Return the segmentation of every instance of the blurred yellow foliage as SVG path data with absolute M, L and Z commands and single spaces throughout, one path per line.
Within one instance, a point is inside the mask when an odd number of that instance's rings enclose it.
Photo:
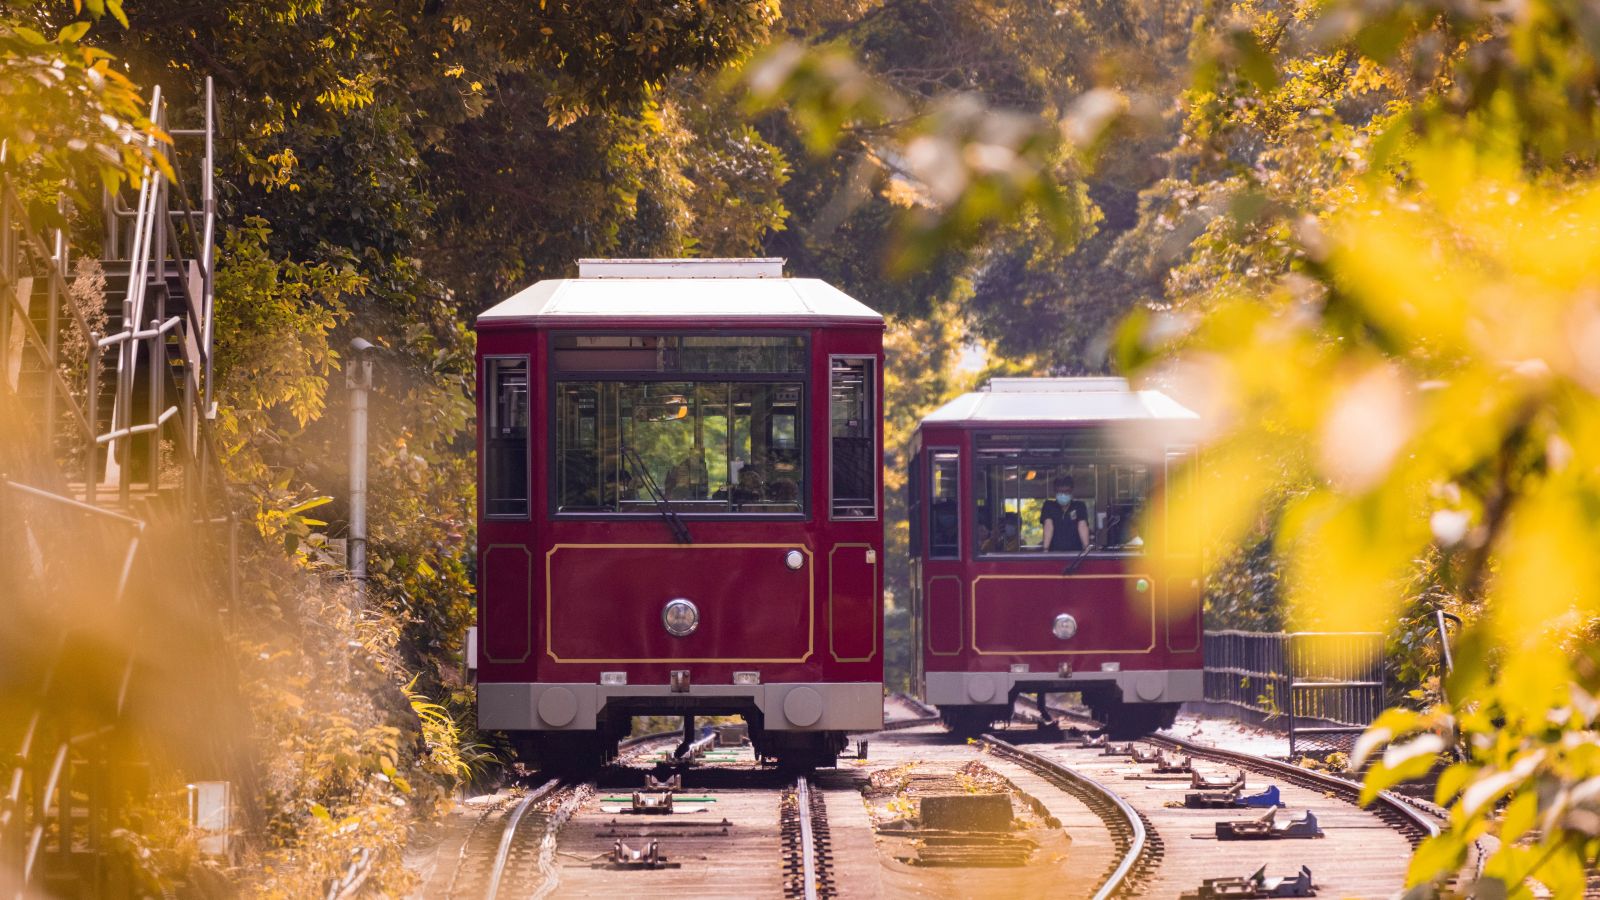
M 1204 462 L 1171 485 L 1162 528 L 1231 546 L 1256 528 L 1261 504 L 1286 486 L 1310 484 L 1290 497 L 1280 524 L 1279 550 L 1287 557 L 1295 615 L 1330 630 L 1385 630 L 1399 611 L 1408 570 L 1431 550 L 1445 556 L 1447 588 L 1485 613 L 1460 641 L 1447 693 L 1454 703 L 1420 713 L 1392 711 L 1366 737 L 1354 763 L 1387 746 L 1367 776 L 1369 793 L 1424 774 L 1453 746 L 1466 761 L 1440 787 L 1440 802 L 1455 801 L 1453 830 L 1430 843 L 1413 863 L 1412 881 L 1427 885 L 1455 871 L 1471 838 L 1499 829 L 1512 839 L 1538 823 L 1533 847 L 1501 846 L 1484 871 L 1518 895 L 1530 876 L 1560 896 L 1578 896 L 1600 843 L 1600 701 L 1592 638 L 1600 610 L 1600 353 L 1600 183 L 1533 176 L 1508 158 L 1437 141 L 1408 156 L 1410 179 L 1357 181 L 1347 205 L 1297 224 L 1313 278 L 1291 277 L 1271 296 L 1225 298 L 1165 346 L 1164 382 L 1207 388 L 1198 402 L 1218 428 Z M 1133 324 L 1133 344 L 1154 330 L 1148 318 Z M 1180 554 L 1176 577 L 1195 574 Z

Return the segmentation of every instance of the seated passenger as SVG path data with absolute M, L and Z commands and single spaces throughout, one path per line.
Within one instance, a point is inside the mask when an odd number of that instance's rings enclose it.
M 737 481 L 731 492 L 731 499 L 736 503 L 741 504 L 766 502 L 766 486 L 758 471 L 754 467 L 746 466 L 741 468 L 737 476 Z
M 1138 519 L 1135 505 L 1130 503 L 1112 505 L 1108 511 L 1107 519 L 1102 538 L 1104 546 L 1111 547 L 1121 546 L 1128 547 L 1138 547 L 1144 544 L 1138 533 Z
M 1044 530 L 1043 549 L 1047 552 L 1081 552 L 1090 545 L 1090 539 L 1087 508 L 1083 501 L 1073 499 L 1072 492 L 1074 485 L 1072 477 L 1068 476 L 1059 481 L 1056 496 L 1042 505 L 1040 520 Z
M 769 493 L 771 502 L 798 505 L 800 491 L 797 484 L 793 479 L 781 477 L 770 482 Z
M 708 490 L 708 473 L 705 461 L 696 454 L 691 452 L 668 470 L 664 479 L 663 490 L 667 499 L 706 499 Z
M 1002 516 L 999 535 L 997 537 L 997 551 L 1002 552 L 1017 552 L 1021 549 L 1020 520 L 1020 513 L 1008 512 Z
M 997 530 L 992 532 L 985 524 L 979 522 L 979 548 L 981 553 L 1003 553 L 1016 552 L 1021 548 L 1015 514 L 1006 514 L 997 525 Z

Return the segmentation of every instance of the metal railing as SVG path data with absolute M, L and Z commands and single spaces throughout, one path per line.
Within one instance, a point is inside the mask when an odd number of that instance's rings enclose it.
M 81 481 L 73 494 L 93 506 L 114 493 L 118 506 L 128 510 L 135 491 L 150 495 L 162 490 L 163 450 L 169 448 L 189 482 L 182 487 L 198 511 L 203 507 L 211 462 L 202 423 L 213 417 L 214 256 L 216 201 L 214 183 L 214 109 L 211 81 L 206 79 L 202 129 L 167 129 L 167 109 L 159 87 L 152 92 L 150 119 L 176 140 L 203 138 L 203 150 L 195 161 L 201 194 L 193 204 L 183 178 L 168 181 L 150 163 L 143 167 L 135 206 L 129 207 L 112 191 L 104 203 L 105 239 L 100 255 L 114 268 L 107 277 L 119 279 L 121 330 L 98 334 L 84 309 L 72 299 L 68 240 L 62 229 L 47 236 L 32 228 L 25 203 L 9 176 L 0 176 L 0 392 L 21 398 L 41 446 L 81 461 Z M 86 349 L 81 358 L 64 352 L 63 336 L 70 327 Z M 24 380 L 30 376 L 41 382 L 36 394 L 24 396 Z M 75 390 L 66 372 L 85 373 L 83 389 Z M 138 453 L 144 477 L 136 479 L 134 462 Z M 155 154 L 155 138 L 149 137 L 146 155 Z M 104 393 L 110 393 L 110 410 L 100 407 Z M 173 164 L 190 156 L 172 150 Z M 108 412 L 109 427 L 103 427 L 101 412 Z
M 1307 632 L 1289 633 L 1258 633 L 1228 630 L 1204 633 L 1205 701 L 1227 707 L 1242 718 L 1288 731 L 1291 755 L 1298 753 L 1302 744 L 1313 749 L 1336 749 L 1347 747 L 1384 709 L 1383 634 L 1368 632 L 1346 633 Z
M 97 312 L 73 296 L 69 259 L 72 254 L 66 230 L 45 233 L 30 218 L 23 194 L 8 176 L 0 175 L 0 405 L 7 434 L 0 448 L 0 589 L 13 616 L 29 605 L 52 610 L 64 590 L 60 572 L 89 577 L 111 566 L 111 576 L 75 585 L 75 596 L 97 598 L 108 615 L 122 607 L 136 563 L 150 580 L 201 577 L 225 599 L 216 613 L 234 609 L 236 520 L 211 429 L 215 218 L 213 93 L 209 77 L 203 95 L 203 129 L 167 129 L 167 110 L 159 87 L 152 94 L 150 120 L 180 143 L 203 138 L 203 150 L 171 151 L 174 173 L 186 166 L 199 183 L 199 204 L 192 202 L 183 178 L 168 179 L 147 164 L 132 207 L 110 192 L 103 206 L 105 237 L 98 253 L 118 292 Z M 0 773 L 0 896 L 33 896 L 46 874 L 72 873 L 83 896 L 105 895 L 107 849 L 122 822 L 124 801 L 110 786 L 125 705 L 138 667 L 133 640 L 117 658 L 84 667 L 75 648 L 98 623 L 48 619 L 32 639 L 40 654 L 30 670 L 41 672 L 33 700 L 0 709 L 0 738 L 6 762 Z M 210 584 L 212 572 L 153 572 L 143 537 L 152 515 L 191 522 L 224 560 L 225 583 Z M 78 714 L 58 695 L 88 688 L 112 699 L 92 715 Z M 121 319 L 120 328 L 101 334 L 93 323 L 101 313 Z

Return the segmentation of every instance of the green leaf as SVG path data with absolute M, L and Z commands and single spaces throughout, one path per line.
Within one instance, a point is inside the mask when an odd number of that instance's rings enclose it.
M 307 500 L 285 510 L 286 514 L 292 515 L 307 511 L 328 504 L 334 499 L 330 496 L 319 496 Z
M 1406 881 L 1408 887 L 1431 883 L 1459 868 L 1464 859 L 1466 846 L 1460 834 L 1454 831 L 1447 831 L 1427 839 L 1418 847 L 1409 864 Z
M 1446 805 L 1459 793 L 1477 772 L 1477 767 L 1469 763 L 1463 762 L 1458 762 L 1446 768 L 1439 777 L 1435 793 L 1435 803 L 1442 806 Z
M 1518 794 L 1506 807 L 1502 817 L 1499 836 L 1502 841 L 1513 842 L 1528 832 L 1535 822 L 1538 814 L 1538 792 L 1529 790 Z
M 1349 765 L 1350 770 L 1358 770 L 1364 765 L 1372 753 L 1395 739 L 1420 728 L 1422 721 L 1421 715 L 1413 711 L 1393 707 L 1381 714 L 1358 740 L 1352 750 Z
M 1364 781 L 1360 801 L 1364 805 L 1370 803 L 1380 792 L 1402 782 L 1418 778 L 1426 774 L 1432 767 L 1445 744 L 1439 735 L 1428 733 L 1419 736 L 1403 744 L 1392 744 L 1385 750 L 1382 760 L 1369 771 Z
M 63 27 L 58 33 L 57 41 L 63 43 L 76 43 L 88 31 L 91 25 L 90 21 L 79 21 Z
M 1239 72 L 1259 90 L 1264 93 L 1275 89 L 1279 83 L 1275 65 L 1270 55 L 1253 33 L 1246 29 L 1237 29 L 1230 33 L 1229 42 L 1234 52 Z

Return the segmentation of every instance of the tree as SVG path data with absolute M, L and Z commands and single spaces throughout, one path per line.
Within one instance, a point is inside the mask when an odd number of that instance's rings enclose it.
M 1572 9 L 1538 2 L 1510 17 L 1487 6 L 1422 3 L 1376 9 L 1340 3 L 1324 7 L 1247 5 L 1202 30 L 1200 75 L 1191 91 L 1184 174 L 1147 196 L 1146 243 L 1163 233 L 1187 246 L 1167 275 L 1167 301 L 1187 314 L 1146 313 L 1123 331 L 1122 362 L 1173 384 L 1211 384 L 1209 418 L 1221 424 L 1206 463 L 1171 491 L 1173 522 L 1234 542 L 1253 532 L 1260 511 L 1283 504 L 1276 541 L 1295 618 L 1335 628 L 1415 628 L 1415 602 L 1442 603 L 1470 621 L 1456 648 L 1457 668 L 1422 708 L 1389 710 L 1360 740 L 1353 763 L 1376 759 L 1366 778 L 1366 795 L 1444 764 L 1436 799 L 1451 806 L 1451 829 L 1419 848 L 1409 879 L 1418 896 L 1436 891 L 1456 872 L 1472 839 L 1487 832 L 1501 839 L 1472 892 L 1531 897 L 1535 882 L 1557 896 L 1580 896 L 1600 849 L 1594 793 L 1600 679 L 1593 650 L 1600 607 L 1589 544 L 1600 529 L 1595 493 L 1595 383 L 1577 346 L 1600 278 L 1595 128 L 1596 60 Z

